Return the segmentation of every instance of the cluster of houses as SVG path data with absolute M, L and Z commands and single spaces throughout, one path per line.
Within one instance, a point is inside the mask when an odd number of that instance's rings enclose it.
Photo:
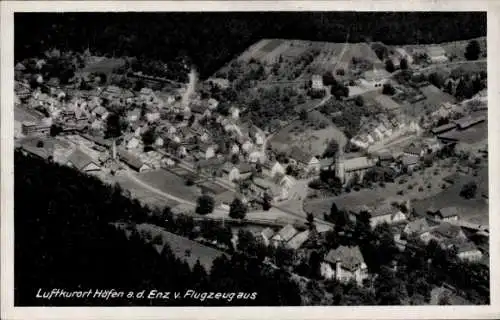
M 410 214 L 411 208 L 408 200 L 403 210 L 402 206 L 385 203 L 373 207 L 361 206 L 353 207 L 348 210 L 349 218 L 354 221 L 361 213 L 366 212 L 370 214 L 370 223 L 373 228 L 382 223 L 388 224 L 393 232 L 395 243 L 400 250 L 406 250 L 409 238 L 417 238 L 426 244 L 433 240 L 443 249 L 454 249 L 458 258 L 463 261 L 486 262 L 488 253 L 484 249 L 477 246 L 469 239 L 472 235 L 489 236 L 487 228 L 478 230 L 477 226 L 461 223 L 460 217 L 461 213 L 456 207 L 445 207 L 438 209 L 431 209 L 416 218 Z M 365 261 L 359 247 L 355 246 L 339 246 L 326 252 L 320 265 L 321 275 L 326 279 L 335 279 L 345 282 L 355 280 L 360 286 L 369 275 Z M 299 231 L 291 225 L 286 225 L 277 232 L 268 227 L 257 234 L 257 239 L 267 246 L 282 246 L 294 250 L 296 254 L 302 253 L 307 256 L 308 252 L 306 244 L 311 237 L 311 230 Z M 318 235 L 324 234 L 328 229 L 321 226 L 317 229 Z

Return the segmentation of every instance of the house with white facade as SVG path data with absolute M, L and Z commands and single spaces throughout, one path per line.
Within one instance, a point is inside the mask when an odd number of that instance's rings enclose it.
M 315 156 L 305 152 L 297 147 L 293 147 L 290 153 L 290 156 L 291 160 L 301 167 L 307 172 L 319 172 L 320 170 L 320 162 Z
M 285 175 L 286 170 L 277 160 L 272 166 L 270 170 L 270 175 L 271 177 L 275 177 L 277 174 L 281 175 Z
M 457 252 L 457 256 L 460 260 L 465 261 L 474 262 L 479 261 L 483 257 L 483 253 L 471 242 L 470 241 L 466 241 L 456 246 Z
M 362 254 L 358 246 L 352 247 L 340 246 L 336 249 L 333 249 L 328 252 L 320 266 L 321 274 L 325 279 L 335 279 L 342 282 L 347 282 L 351 280 L 355 281 L 360 285 L 362 284 L 363 280 L 368 278 L 368 270 Z

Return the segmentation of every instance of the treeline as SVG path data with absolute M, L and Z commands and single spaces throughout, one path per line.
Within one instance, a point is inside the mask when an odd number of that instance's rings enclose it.
M 214 261 L 212 268 L 208 273 L 198 262 L 192 269 L 183 261 L 176 257 L 167 245 L 159 255 L 151 244 L 147 244 L 136 231 L 127 239 L 123 231 L 116 230 L 110 223 L 118 220 L 139 223 L 148 221 L 150 211 L 135 201 L 125 197 L 121 189 L 107 186 L 100 181 L 69 168 L 46 162 L 15 152 L 15 245 L 15 270 L 14 274 L 15 306 L 67 306 L 90 305 L 116 306 L 173 305 L 301 305 L 298 287 L 285 272 L 265 269 L 259 261 L 235 254 L 229 258 L 222 256 Z M 164 292 L 195 290 L 199 292 L 209 291 L 257 293 L 256 299 L 225 301 L 221 300 L 203 301 L 191 299 L 168 300 L 158 299 L 95 299 L 91 297 L 76 299 L 41 299 L 36 297 L 38 289 L 49 291 L 55 288 L 67 290 L 110 289 L 127 291 L 156 290 Z
M 224 64 L 238 55 L 253 43 L 263 38 L 280 38 L 338 42 L 345 42 L 348 32 L 350 42 L 379 41 L 389 44 L 437 43 L 474 38 L 486 35 L 486 13 L 473 12 L 407 12 L 403 13 L 387 12 L 257 12 L 245 13 L 241 12 L 197 13 L 136 13 L 15 13 L 15 57 L 17 61 L 38 55 L 48 49 L 55 47 L 61 50 L 83 51 L 88 48 L 94 53 L 103 55 L 124 56 L 132 56 L 162 61 L 167 63 L 187 57 L 196 65 L 202 79 L 212 74 Z

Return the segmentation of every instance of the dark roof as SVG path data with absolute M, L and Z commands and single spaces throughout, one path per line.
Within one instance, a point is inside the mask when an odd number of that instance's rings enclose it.
M 205 168 L 221 166 L 225 163 L 225 161 L 224 159 L 214 158 L 209 158 L 211 159 L 201 160 L 196 163 L 197 168 L 198 167 L 201 168 Z
M 440 215 L 444 217 L 448 217 L 457 216 L 458 214 L 458 208 L 456 207 L 446 207 L 439 210 Z
M 388 215 L 391 215 L 398 212 L 400 210 L 388 203 L 383 203 L 385 204 L 382 204 L 373 208 L 373 209 L 368 212 L 370 212 L 372 217 Z
M 245 162 L 242 162 L 238 167 L 240 174 L 244 174 L 247 173 L 252 172 L 253 168 L 251 165 Z
M 448 223 L 442 223 L 432 231 L 433 234 L 444 237 L 450 239 L 456 238 L 461 231 L 461 227 Z
M 275 232 L 272 228 L 268 227 L 267 228 L 261 231 L 261 235 L 266 238 L 268 239 L 272 239 L 271 238 L 275 233 Z
M 457 253 L 469 252 L 472 251 L 479 250 L 472 241 L 466 241 L 456 245 L 457 251 Z
M 421 233 L 427 231 L 430 227 L 428 220 L 425 218 L 420 218 L 418 219 L 407 223 L 405 227 L 406 231 L 405 232 L 409 234 L 417 233 Z
M 206 108 L 201 104 L 195 103 L 197 104 L 192 104 L 190 107 L 190 109 L 192 112 L 201 114 L 205 112 Z
M 68 159 L 68 163 L 69 161 L 73 166 L 79 170 L 83 170 L 86 166 L 92 163 L 96 164 L 98 166 L 96 162 L 89 156 L 81 150 L 80 149 L 76 149 L 70 156 Z
M 290 152 L 290 156 L 293 160 L 294 159 L 299 162 L 306 164 L 309 162 L 312 157 L 311 155 L 305 152 L 296 146 L 293 146 Z
M 138 158 L 132 154 L 122 149 L 118 149 L 118 155 L 122 161 L 124 161 L 126 164 L 135 169 L 138 170 L 143 166 L 143 162 Z
M 81 134 L 82 137 L 86 138 L 86 139 L 95 143 L 98 145 L 106 147 L 111 147 L 112 145 L 112 141 L 107 139 L 102 139 L 104 138 L 94 136 L 87 134 Z
M 454 129 L 456 126 L 456 124 L 452 123 L 447 123 L 449 124 L 442 125 L 438 127 L 432 129 L 431 132 L 434 134 L 438 134 L 443 133 L 450 130 Z
M 290 224 L 289 224 L 285 226 L 280 230 L 278 231 L 274 237 L 275 237 L 279 238 L 277 240 L 285 241 L 286 242 L 288 241 L 296 235 L 298 234 L 298 231 Z
M 342 264 L 342 267 L 348 270 L 355 270 L 359 267 L 364 263 L 364 259 L 358 246 L 352 247 L 341 246 L 336 249 L 330 250 L 324 259 L 327 262 L 334 264 L 338 261 Z
M 460 119 L 455 121 L 456 125 L 460 128 L 466 128 L 478 123 L 482 122 L 486 120 L 486 117 L 484 116 L 478 116 L 480 117 L 470 118 L 472 117 L 462 118 Z
M 378 154 L 379 159 L 382 160 L 392 160 L 394 158 L 392 154 L 388 151 L 383 151 Z

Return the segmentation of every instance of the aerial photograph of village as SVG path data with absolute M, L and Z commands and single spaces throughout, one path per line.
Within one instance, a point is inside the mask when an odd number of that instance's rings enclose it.
M 15 13 L 14 44 L 14 156 L 14 299 L 16 306 L 337 306 L 390 305 L 490 305 L 489 207 L 488 202 L 488 122 L 486 12 L 144 12 L 48 13 Z

